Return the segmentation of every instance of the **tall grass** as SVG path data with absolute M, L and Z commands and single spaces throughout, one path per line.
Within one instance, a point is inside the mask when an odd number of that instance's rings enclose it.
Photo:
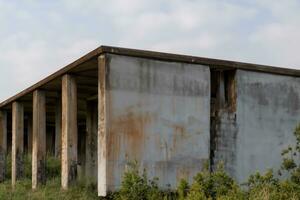
M 11 184 L 11 155 L 8 155 L 7 157 L 6 178 L 8 180 L 0 184 L 0 200 L 12 199 L 13 200 L 40 200 L 44 199 L 55 200 L 64 200 L 83 199 L 81 200 L 98 199 L 96 190 L 95 192 L 95 187 L 90 187 L 85 185 L 84 183 L 78 182 L 74 185 L 67 191 L 61 190 L 60 177 L 61 166 L 60 165 L 60 160 L 52 156 L 48 156 L 46 162 L 46 170 L 47 182 L 45 186 L 40 186 L 37 190 L 33 191 L 31 187 L 32 185 L 31 176 L 32 172 L 31 163 L 31 155 L 24 155 L 24 177 L 18 181 L 14 190 L 12 189 Z

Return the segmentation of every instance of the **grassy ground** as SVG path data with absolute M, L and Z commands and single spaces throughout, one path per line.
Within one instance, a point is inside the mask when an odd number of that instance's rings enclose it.
M 47 181 L 46 185 L 40 187 L 35 192 L 31 188 L 31 155 L 24 155 L 24 179 L 18 181 L 15 190 L 12 189 L 10 177 L 11 177 L 11 155 L 7 155 L 7 159 L 6 178 L 8 180 L 0 184 L 0 200 L 41 200 L 45 199 L 54 200 L 63 200 L 88 199 L 98 199 L 97 194 L 96 187 L 90 186 L 88 187 L 83 183 L 78 182 L 76 185 L 71 186 L 69 190 L 65 191 L 61 190 L 60 177 L 60 160 L 56 158 L 49 156 L 47 157 L 46 172 L 47 177 Z
M 39 200 L 43 199 L 56 200 L 68 200 L 83 199 L 81 200 L 97 199 L 97 193 L 95 189 L 91 187 L 87 187 L 83 184 L 78 184 L 73 186 L 67 191 L 61 190 L 60 185 L 60 178 L 55 178 L 48 181 L 46 185 L 39 188 L 38 190 L 34 191 L 31 188 L 31 180 L 26 178 L 18 182 L 14 191 L 11 186 L 11 182 L 9 180 L 2 184 L 0 184 L 0 199 L 25 200 Z

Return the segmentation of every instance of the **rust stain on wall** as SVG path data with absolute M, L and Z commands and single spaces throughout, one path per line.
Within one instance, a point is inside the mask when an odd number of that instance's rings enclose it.
M 110 132 L 108 141 L 109 149 L 109 158 L 113 160 L 118 159 L 121 148 L 120 150 L 120 144 L 125 144 L 127 148 L 126 149 L 126 154 L 132 159 L 136 159 L 140 160 L 143 153 L 143 149 L 146 138 L 144 133 L 146 125 L 151 123 L 154 117 L 153 114 L 147 113 L 137 113 L 130 111 L 125 114 L 116 118 L 117 119 L 112 119 L 111 124 L 112 124 Z
M 173 134 L 172 140 L 173 138 L 172 143 L 171 156 L 174 155 L 175 155 L 179 152 L 181 148 L 184 144 L 182 144 L 183 140 L 184 142 L 186 138 L 189 137 L 189 132 L 188 134 L 187 128 L 185 124 L 180 124 L 176 123 L 172 125 L 174 136 Z
M 171 136 L 168 141 L 163 141 L 166 143 L 164 144 L 160 144 L 164 146 L 167 152 L 166 161 L 179 154 L 180 154 L 181 150 L 188 144 L 184 142 L 186 142 L 188 138 L 194 135 L 196 130 L 187 130 L 192 127 L 190 127 L 190 121 L 188 120 L 184 122 L 178 122 L 165 119 L 163 119 L 163 124 L 171 130 Z M 199 130 L 196 131 L 199 133 Z M 193 117 L 188 117 L 191 118 Z
M 130 161 L 138 160 L 139 162 L 143 160 L 144 151 L 145 147 L 145 143 L 147 139 L 145 132 L 148 126 L 155 118 L 155 114 L 151 113 L 137 113 L 132 111 L 132 107 L 126 110 L 125 114 L 118 116 L 115 118 L 110 119 L 110 124 L 111 124 L 108 136 L 108 161 L 109 159 L 108 179 L 110 184 L 113 184 L 115 177 L 115 170 L 119 171 L 127 163 L 120 163 L 119 161 L 124 159 L 124 153 L 125 155 L 125 160 Z

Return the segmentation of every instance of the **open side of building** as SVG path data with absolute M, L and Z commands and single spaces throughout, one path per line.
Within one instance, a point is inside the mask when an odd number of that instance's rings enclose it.
M 224 162 L 226 171 L 240 182 L 244 181 L 247 176 L 255 171 L 270 168 L 279 168 L 281 149 L 294 142 L 293 131 L 300 118 L 300 71 L 296 70 L 222 60 L 121 48 L 102 46 L 27 89 L 0 104 L 0 182 L 5 180 L 5 157 L 9 151 L 12 156 L 12 187 L 23 174 L 23 153 L 32 153 L 32 188 L 36 189 L 47 181 L 45 170 L 47 152 L 61 158 L 61 187 L 66 190 L 78 178 L 84 177 L 89 183 L 97 183 L 99 196 L 105 196 L 107 192 L 117 190 L 120 186 L 122 176 L 128 162 L 135 160 L 145 169 L 150 177 L 159 177 L 159 183 L 162 188 L 169 187 L 174 188 L 183 177 L 191 182 L 193 177 L 209 161 L 212 171 L 220 161 Z

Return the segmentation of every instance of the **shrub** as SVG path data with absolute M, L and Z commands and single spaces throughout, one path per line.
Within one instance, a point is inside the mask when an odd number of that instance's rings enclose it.
M 186 181 L 182 181 L 178 188 L 178 194 L 179 198 L 189 200 L 216 199 L 220 200 L 233 199 L 244 199 L 245 195 L 244 193 L 233 179 L 224 171 L 222 162 L 218 167 L 216 171 L 212 172 L 208 171 L 208 164 L 203 171 L 199 173 L 194 177 L 194 181 L 190 187 Z
M 184 179 L 182 179 L 179 184 L 177 190 L 178 196 L 178 200 L 184 200 L 187 196 L 188 192 L 190 188 L 188 182 Z
M 128 164 L 129 168 L 127 170 L 124 174 L 120 191 L 119 192 L 119 198 L 122 200 L 138 200 L 145 199 L 150 200 L 161 199 L 160 190 L 159 192 L 157 181 L 159 179 L 148 180 L 147 175 L 145 170 L 141 173 L 138 168 L 137 162 L 133 162 Z
M 295 144 L 292 146 L 290 146 L 282 151 L 283 160 L 282 164 L 281 169 L 279 172 L 280 175 L 282 170 L 283 171 L 287 172 L 290 176 L 290 180 L 295 183 L 300 184 L 300 166 L 299 162 L 300 150 L 300 123 L 296 128 L 294 132 L 294 135 L 296 139 L 296 144 Z

